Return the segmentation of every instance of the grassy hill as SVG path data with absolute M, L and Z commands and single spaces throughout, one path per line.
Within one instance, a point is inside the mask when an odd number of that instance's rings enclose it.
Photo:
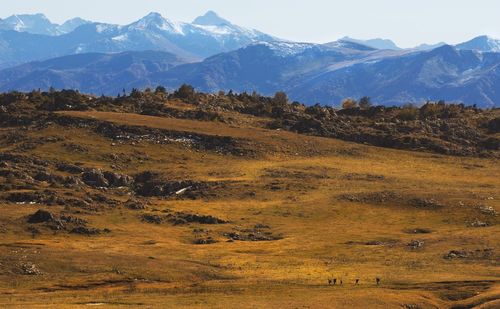
M 76 93 L 1 95 L 0 160 L 0 306 L 77 308 L 92 305 L 123 307 L 247 308 L 496 308 L 500 296 L 498 223 L 500 168 L 496 151 L 475 146 L 478 151 L 457 152 L 455 156 L 440 154 L 438 148 L 418 149 L 392 149 L 370 145 L 327 137 L 316 129 L 301 135 L 285 124 L 289 118 L 248 111 L 248 105 L 237 99 L 211 104 L 205 95 L 186 99 L 143 93 L 120 99 L 93 98 Z M 449 122 L 474 124 L 480 137 L 494 139 L 499 135 L 481 126 L 494 123 L 497 111 L 465 111 Z M 370 119 L 335 111 L 344 121 L 350 117 L 353 128 L 374 136 Z M 401 110 L 384 111 L 385 118 L 396 119 Z M 467 142 L 455 140 L 452 145 L 463 145 Z M 400 121 L 398 128 L 413 124 Z M 335 277 L 337 285 L 327 284 Z

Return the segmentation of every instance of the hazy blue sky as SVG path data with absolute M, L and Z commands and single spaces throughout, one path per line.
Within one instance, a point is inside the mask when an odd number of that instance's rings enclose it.
M 234 23 L 263 31 L 282 38 L 299 41 L 316 42 L 327 42 L 346 36 L 364 39 L 379 37 L 390 38 L 403 47 L 410 47 L 424 42 L 431 43 L 442 41 L 457 43 L 479 35 L 485 34 L 500 38 L 500 0 L 347 0 L 343 1 L 327 0 L 185 0 L 58 0 L 0 0 L 0 19 L 18 13 L 44 13 L 52 20 L 59 23 L 76 16 L 96 21 L 124 24 L 132 22 L 152 11 L 156 11 L 171 19 L 181 21 L 190 21 L 209 10 L 213 10 Z

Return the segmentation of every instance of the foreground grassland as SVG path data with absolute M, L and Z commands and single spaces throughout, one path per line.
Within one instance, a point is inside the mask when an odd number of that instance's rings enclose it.
M 52 167 L 62 162 L 134 176 L 143 171 L 154 171 L 169 180 L 188 180 L 216 185 L 204 187 L 192 195 L 175 194 L 169 197 L 139 197 L 125 188 L 98 188 L 82 185 L 70 188 L 45 181 L 35 182 L 36 191 L 48 190 L 59 196 L 77 199 L 93 198 L 83 207 L 35 202 L 13 202 L 6 197 L 13 192 L 34 191 L 13 186 L 4 188 L 0 202 L 0 306 L 12 308 L 41 307 L 76 308 L 92 305 L 120 307 L 245 308 L 500 308 L 500 232 L 496 210 L 500 209 L 500 166 L 498 159 L 448 156 L 382 148 L 262 128 L 253 117 L 237 119 L 231 124 L 108 112 L 59 112 L 66 117 L 130 126 L 138 126 L 182 133 L 188 139 L 193 134 L 231 137 L 237 152 L 197 148 L 181 138 L 164 143 L 145 138 L 137 140 L 115 140 L 84 127 L 55 124 L 22 133 L 37 146 L 21 148 L 24 156 L 46 160 L 48 172 L 65 178 L 71 175 Z M 26 222 L 40 208 L 57 216 L 68 215 L 86 220 L 88 226 L 111 232 L 83 235 Z M 225 222 L 221 224 L 158 222 L 144 218 L 162 218 L 175 212 L 217 217 Z M 0 152 L 19 152 L 19 143 L 0 145 Z M 131 209 L 125 205 L 132 198 L 144 205 L 144 209 Z M 328 279 L 337 278 L 337 285 L 328 285 Z M 4 184 L 17 181 L 0 176 Z M 4 168 L 14 168 L 16 163 L 6 162 Z M 0 134 L 9 135 L 9 128 L 2 128 Z M 51 141 L 35 143 L 49 136 Z

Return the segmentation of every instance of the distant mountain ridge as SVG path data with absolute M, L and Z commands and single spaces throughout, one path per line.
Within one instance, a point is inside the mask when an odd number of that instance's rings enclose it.
M 199 60 L 223 52 L 234 50 L 256 42 L 275 41 L 279 39 L 258 31 L 237 26 L 220 17 L 215 13 L 210 11 L 203 16 L 198 17 L 193 23 L 176 22 L 163 17 L 158 13 L 151 13 L 137 21 L 125 26 L 84 21 L 80 19 L 73 19 L 60 26 L 52 23 L 41 14 L 33 15 L 16 15 L 7 19 L 0 21 L 0 68 L 32 61 L 43 60 L 73 54 L 95 52 L 115 52 L 157 50 L 173 53 L 181 57 Z
M 174 55 L 161 52 L 130 52 L 118 54 L 81 54 L 23 65 L 15 68 L 0 71 L 0 91 L 15 89 L 27 91 L 38 88 L 47 89 L 50 85 L 59 88 L 72 88 L 87 92 L 114 95 L 122 89 L 152 87 L 163 85 L 173 89 L 187 82 L 202 91 L 213 92 L 221 90 L 241 92 L 257 92 L 268 95 L 281 90 L 286 91 L 291 99 L 306 103 L 338 104 L 346 97 L 370 96 L 376 104 L 401 105 L 407 103 L 421 104 L 427 100 L 445 100 L 451 102 L 461 102 L 486 107 L 500 106 L 500 53 L 463 50 L 447 45 L 428 51 L 404 50 L 378 50 L 351 42 L 339 41 L 323 45 L 291 42 L 256 43 L 232 52 L 222 53 L 199 62 L 191 63 Z
M 499 106 L 500 72 L 500 40 L 485 36 L 480 36 L 466 42 L 452 46 L 441 43 L 433 45 L 423 44 L 411 49 L 401 49 L 392 41 L 383 39 L 359 40 L 346 37 L 336 41 L 323 44 L 292 42 L 277 38 L 259 31 L 240 27 L 221 17 L 212 10 L 188 23 L 173 21 L 153 12 L 128 25 L 118 25 L 86 21 L 78 18 L 70 20 L 61 25 L 53 24 L 43 14 L 27 15 L 16 15 L 0 20 L 0 90 L 30 90 L 34 88 L 72 88 L 87 92 L 114 95 L 122 89 L 153 87 L 159 85 L 175 88 L 184 83 L 189 83 L 201 90 L 208 92 L 221 90 L 256 91 L 266 95 L 282 90 L 287 91 L 292 99 L 308 103 L 337 104 L 345 97 L 371 96 L 376 103 L 394 105 L 440 99 L 479 105 L 485 107 Z

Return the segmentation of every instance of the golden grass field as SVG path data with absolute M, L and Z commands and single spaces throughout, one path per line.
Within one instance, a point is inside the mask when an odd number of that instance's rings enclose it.
M 55 136 L 87 148 L 89 152 L 71 152 L 59 142 L 41 145 L 24 153 L 49 160 L 79 162 L 82 166 L 112 170 L 109 155 L 143 157 L 119 165 L 119 172 L 131 175 L 147 170 L 160 172 L 172 179 L 185 179 L 228 182 L 211 196 L 194 199 L 150 199 L 146 210 L 131 210 L 124 207 L 111 207 L 94 212 L 77 213 L 94 227 L 111 229 L 111 233 L 88 237 L 45 230 L 34 238 L 27 230 L 26 217 L 41 208 L 56 213 L 72 210 L 64 206 L 20 205 L 0 200 L 0 308 L 87 308 L 91 306 L 107 307 L 212 308 L 500 308 L 500 232 L 497 215 L 484 213 L 484 206 L 500 210 L 500 165 L 497 159 L 444 156 L 429 153 L 394 150 L 275 130 L 262 129 L 257 118 L 236 119 L 233 124 L 229 124 L 106 112 L 61 112 L 74 117 L 91 118 L 115 123 L 237 138 L 253 155 L 226 155 L 208 151 L 199 151 L 174 143 L 162 145 L 145 142 L 135 144 L 113 143 L 109 139 L 83 128 L 65 128 L 55 125 L 26 133 L 32 138 Z M 161 213 L 167 210 L 209 215 L 228 220 L 229 224 L 207 225 L 193 223 L 188 225 L 150 224 L 140 220 L 143 213 Z M 282 239 L 267 241 L 227 241 L 223 233 L 253 228 L 257 224 L 268 226 L 268 231 Z M 10 271 L 24 261 L 35 264 L 41 270 L 41 275 L 29 276 Z M 417 207 L 408 202 L 413 199 L 435 200 L 441 207 Z M 125 201 L 130 197 L 117 188 L 101 192 L 119 201 Z M 211 244 L 192 244 L 198 234 L 209 235 L 219 242 Z M 476 253 L 464 258 L 444 259 L 452 249 Z M 392 192 L 398 198 L 378 201 L 382 192 Z M 470 227 L 474 220 L 487 221 L 488 227 Z M 412 249 L 407 245 L 415 239 L 424 243 L 420 248 Z M 327 285 L 330 278 L 344 281 L 342 285 Z M 425 234 L 411 233 L 418 228 L 432 231 Z M 380 286 L 375 283 L 377 276 L 382 280 Z M 83 196 L 88 193 L 85 189 L 77 193 Z M 10 151 L 8 147 L 1 146 L 0 151 Z M 63 194 L 67 188 L 55 188 Z

